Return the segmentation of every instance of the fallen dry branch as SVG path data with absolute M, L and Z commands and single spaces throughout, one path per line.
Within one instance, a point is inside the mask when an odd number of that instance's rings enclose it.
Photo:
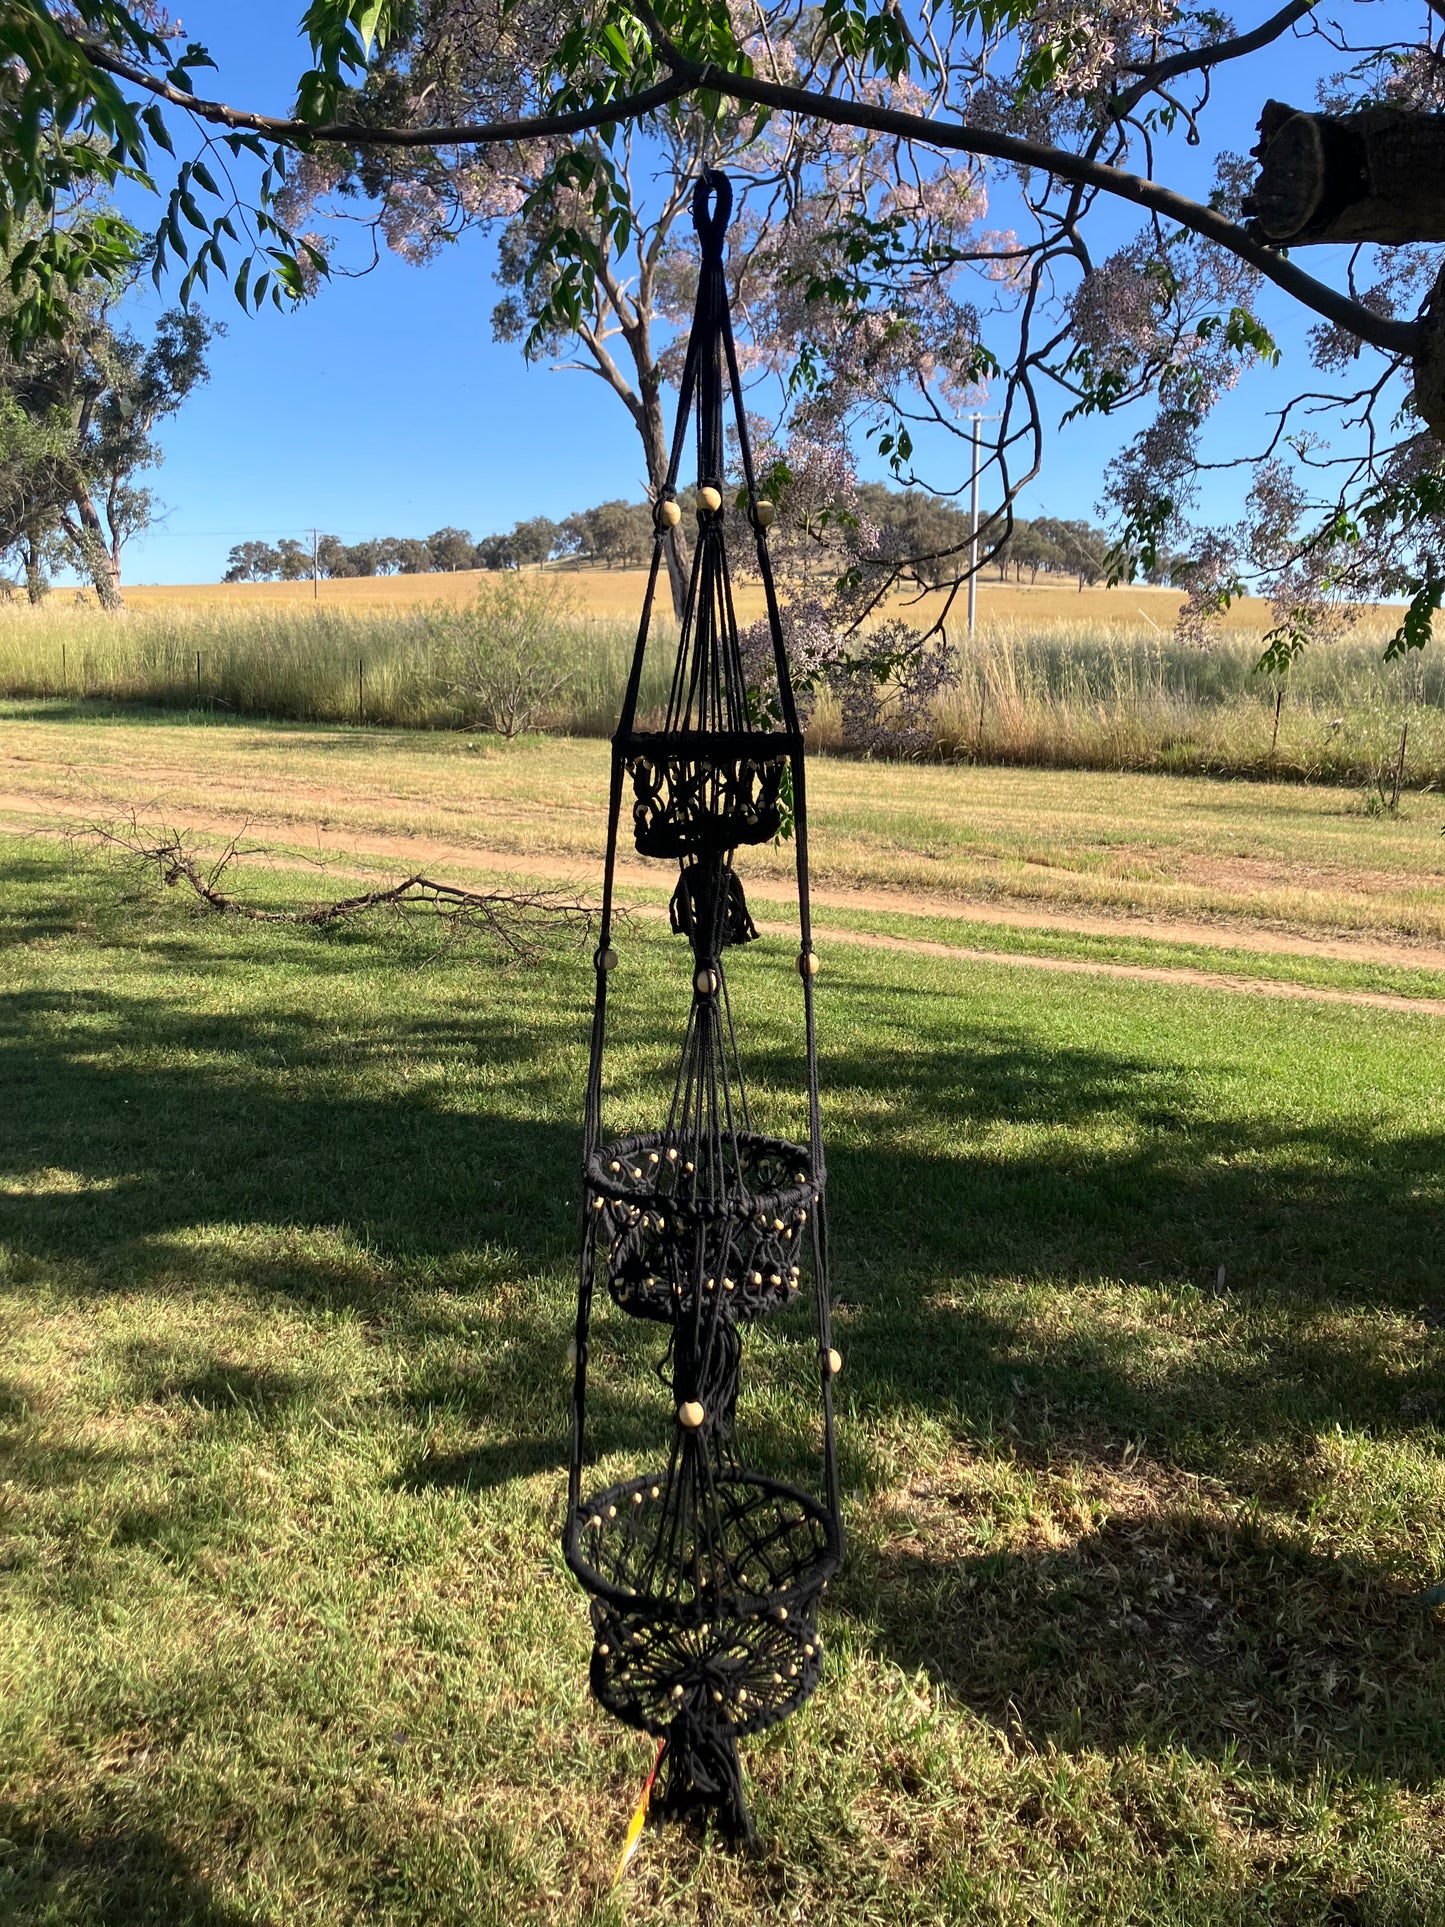
M 212 861 L 201 857 L 179 830 L 158 831 L 144 828 L 133 814 L 124 826 L 93 824 L 80 833 L 83 838 L 134 862 L 169 887 L 188 886 L 202 904 L 219 914 L 261 923 L 329 929 L 375 910 L 430 911 L 450 939 L 478 935 L 496 939 L 512 958 L 535 956 L 540 940 L 561 934 L 585 944 L 599 917 L 599 907 L 581 895 L 556 887 L 477 891 L 414 874 L 386 887 L 297 909 L 274 909 L 241 900 L 223 887 L 228 871 L 241 858 L 268 855 L 264 847 L 243 845 L 239 831 Z

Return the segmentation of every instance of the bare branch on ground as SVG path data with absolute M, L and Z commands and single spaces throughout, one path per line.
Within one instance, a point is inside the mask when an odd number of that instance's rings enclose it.
M 202 905 L 219 914 L 255 922 L 321 929 L 332 928 L 381 909 L 401 914 L 424 910 L 436 918 L 449 941 L 470 935 L 494 938 L 513 961 L 533 957 L 544 940 L 561 935 L 584 945 L 600 917 L 600 906 L 562 886 L 479 891 L 414 874 L 388 886 L 295 909 L 276 909 L 245 901 L 225 888 L 231 868 L 242 858 L 268 855 L 263 846 L 243 844 L 244 828 L 229 840 L 214 859 L 202 855 L 179 829 L 159 830 L 142 826 L 133 812 L 123 824 L 88 824 L 76 839 L 95 844 L 151 874 L 168 887 L 188 887 Z

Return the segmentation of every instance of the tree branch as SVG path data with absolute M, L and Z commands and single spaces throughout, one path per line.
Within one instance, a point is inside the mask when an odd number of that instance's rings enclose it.
M 126 826 L 90 825 L 82 835 L 136 862 L 170 888 L 187 885 L 204 906 L 216 913 L 260 923 L 327 929 L 376 909 L 427 908 L 443 920 L 449 937 L 472 931 L 495 937 L 514 959 L 534 957 L 538 937 L 562 930 L 585 942 L 597 919 L 597 905 L 554 889 L 510 891 L 475 891 L 414 874 L 393 885 L 297 910 L 275 910 L 242 901 L 222 887 L 228 869 L 241 856 L 262 853 L 241 847 L 240 833 L 231 839 L 208 869 L 178 830 L 159 832 L 143 829 L 133 812 Z
M 1229 39 L 1178 52 L 1150 65 L 1125 69 L 1140 75 L 1139 81 L 1123 95 L 1123 111 L 1127 111 L 1147 92 L 1181 73 L 1217 66 L 1223 62 L 1246 56 L 1272 43 L 1299 20 L 1314 11 L 1319 0 L 1288 0 L 1288 4 L 1251 31 Z
M 281 146 L 306 149 L 318 142 L 348 146 L 422 147 L 501 144 L 580 133 L 616 122 L 632 121 L 693 90 L 693 81 L 677 75 L 639 92 L 596 106 L 563 113 L 525 117 L 510 121 L 407 128 L 343 122 L 314 123 L 295 118 L 268 116 L 189 94 L 116 54 L 90 37 L 71 32 L 67 36 L 92 65 L 203 121 L 235 130 L 257 133 Z
M 638 0 L 638 11 L 649 28 L 657 56 L 670 71 L 670 78 L 638 93 L 570 113 L 536 116 L 505 122 L 405 128 L 344 123 L 315 124 L 248 113 L 187 94 L 82 36 L 70 36 L 92 64 L 205 121 L 259 133 L 280 145 L 308 149 L 320 143 L 357 147 L 489 145 L 580 132 L 607 124 L 633 120 L 693 91 L 713 90 L 739 102 L 892 136 L 947 151 L 992 158 L 1101 190 L 1173 221 L 1241 258 L 1300 303 L 1387 354 L 1411 357 L 1422 345 L 1424 331 L 1418 324 L 1384 318 L 1302 270 L 1220 213 L 1154 181 L 1076 153 L 995 129 L 942 121 L 870 103 L 841 99 L 695 62 L 670 40 L 646 0 Z

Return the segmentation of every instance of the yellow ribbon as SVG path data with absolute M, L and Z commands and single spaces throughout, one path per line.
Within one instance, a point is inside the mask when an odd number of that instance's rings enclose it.
M 648 1814 L 651 1793 L 666 1745 L 665 1738 L 659 1745 L 657 1754 L 644 1786 L 639 1802 L 628 1826 L 622 1852 L 613 1882 L 614 1888 L 620 1883 L 637 1850 Z

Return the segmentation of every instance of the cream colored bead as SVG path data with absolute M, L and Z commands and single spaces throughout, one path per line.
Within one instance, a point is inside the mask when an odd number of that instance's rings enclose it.
M 704 485 L 698 491 L 698 499 L 701 506 L 710 512 L 715 513 L 722 508 L 722 497 L 720 491 L 712 485 Z
M 806 951 L 799 954 L 797 965 L 800 975 L 809 978 L 817 977 L 820 967 L 820 960 L 816 952 Z
M 842 1373 L 843 1363 L 842 1354 L 835 1348 L 830 1348 L 827 1355 L 827 1362 L 830 1375 L 835 1377 Z
M 717 972 L 704 967 L 695 972 L 695 988 L 699 995 L 707 996 L 716 994 L 720 987 L 720 979 Z
M 618 967 L 618 954 L 615 948 L 608 946 L 599 950 L 596 961 L 598 969 L 604 973 L 610 973 Z
M 756 504 L 755 515 L 756 526 L 766 529 L 773 525 L 776 514 L 775 506 L 771 501 L 761 500 Z
M 704 1423 L 706 1415 L 703 1405 L 695 1400 L 684 1401 L 679 1407 L 677 1415 L 680 1423 L 687 1429 L 696 1430 Z
M 680 524 L 682 517 L 681 507 L 675 500 L 667 499 L 658 504 L 657 519 L 660 525 L 669 529 L 675 528 Z

